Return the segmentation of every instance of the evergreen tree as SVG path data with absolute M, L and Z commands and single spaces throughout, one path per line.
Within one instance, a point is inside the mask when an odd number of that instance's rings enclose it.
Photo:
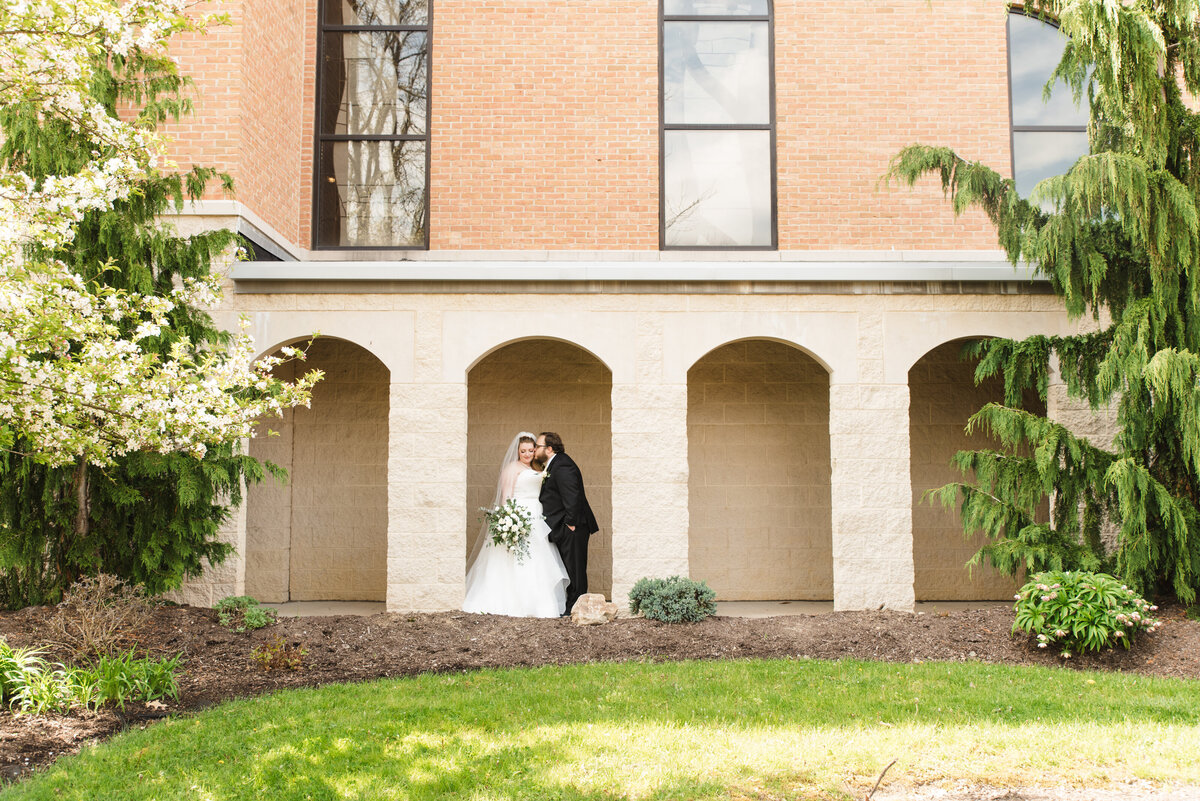
M 56 601 L 66 587 L 80 576 L 104 572 L 117 575 L 156 593 L 178 587 L 186 576 L 199 573 L 205 559 L 216 565 L 230 554 L 232 547 L 216 540 L 216 531 L 241 499 L 241 481 L 259 481 L 268 468 L 229 445 L 210 445 L 202 459 L 183 453 L 134 452 L 118 458 L 113 466 L 97 467 L 82 460 L 69 467 L 50 467 L 21 451 L 30 449 L 18 440 L 12 451 L 0 453 L 0 606 L 14 607 Z M 59 259 L 90 282 L 149 295 L 168 295 L 181 279 L 209 275 L 211 262 L 238 247 L 238 235 L 225 229 L 178 237 L 160 216 L 182 208 L 185 198 L 200 199 L 208 183 L 218 178 L 229 191 L 230 179 L 204 167 L 182 174 L 155 173 L 140 182 L 135 193 L 109 210 L 90 212 L 78 226 L 71 244 L 48 252 L 30 251 L 30 257 Z M 189 84 L 169 59 L 136 51 L 98 66 L 92 94 L 113 114 L 135 112 L 140 124 L 152 129 L 191 110 L 185 92 Z M 78 171 L 103 148 L 61 122 L 44 119 L 33 107 L 16 105 L 0 109 L 0 158 L 35 178 Z M 181 337 L 218 346 L 229 341 L 204 311 L 179 304 L 172 311 L 154 346 L 165 355 Z
M 911 184 L 926 174 L 938 174 L 956 212 L 978 206 L 989 216 L 1012 263 L 1028 260 L 1047 278 L 1072 317 L 1092 316 L 1093 331 L 1068 337 L 1036 336 L 1020 341 L 997 339 L 979 344 L 977 378 L 1003 375 L 1006 402 L 987 406 L 973 417 L 970 426 L 984 426 L 999 438 L 998 450 L 959 453 L 955 463 L 972 479 L 936 491 L 944 504 L 959 503 L 965 533 L 983 532 L 990 540 L 976 556 L 1005 571 L 1081 568 L 1112 570 L 1143 592 L 1168 593 L 1190 604 L 1200 586 L 1200 327 L 1200 220 L 1200 120 L 1187 100 L 1200 94 L 1200 1 L 1187 0 L 1041 0 L 1025 3 L 1026 12 L 1056 20 L 1069 41 L 1052 79 L 1066 80 L 1078 101 L 1090 100 L 1089 151 L 1064 175 L 1042 181 L 1028 200 L 1020 197 L 1012 181 L 943 147 L 909 146 L 894 158 L 888 174 Z M 1069 394 L 1099 409 L 1114 404 L 1118 432 L 1111 448 L 1100 448 L 1054 422 L 1019 408 L 1022 389 L 1037 388 L 1045 399 L 1052 363 L 1057 364 Z M 1117 529 L 1116 549 L 1106 550 L 1099 534 L 1107 521 Z M 1038 520 L 1034 512 L 1046 498 L 1053 498 L 1052 520 Z

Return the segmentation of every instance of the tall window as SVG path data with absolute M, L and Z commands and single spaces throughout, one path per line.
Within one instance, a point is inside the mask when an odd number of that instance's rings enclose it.
M 319 248 L 356 247 L 391 248 L 423 248 L 427 246 L 428 182 L 428 115 L 430 60 L 430 0 L 323 0 L 320 19 L 315 206 L 315 246 Z
M 1075 104 L 1070 88 L 1061 81 L 1055 83 L 1049 99 L 1043 100 L 1043 89 L 1060 61 L 1067 39 L 1054 25 L 1014 10 L 1008 15 L 1008 45 L 1012 131 L 1013 173 L 1018 192 L 1027 198 L 1034 186 L 1045 178 L 1065 173 L 1088 150 L 1086 101 L 1081 105 Z
M 771 0 L 661 0 L 661 130 L 660 245 L 665 248 L 776 248 L 775 225 L 775 155 L 772 14 Z

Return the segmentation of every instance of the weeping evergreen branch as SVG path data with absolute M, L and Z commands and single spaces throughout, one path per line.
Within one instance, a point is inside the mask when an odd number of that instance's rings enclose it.
M 987 561 L 1004 571 L 1111 568 L 1142 593 L 1164 593 L 1192 603 L 1200 586 L 1200 218 L 1200 118 L 1184 100 L 1200 95 L 1200 0 L 1030 0 L 1025 12 L 1057 22 L 1069 41 L 1044 96 L 1056 78 L 1065 81 L 1077 99 L 1090 103 L 1089 152 L 1064 174 L 1040 182 L 1028 200 L 1018 197 L 1013 181 L 944 147 L 912 144 L 891 161 L 886 178 L 910 185 L 936 175 L 957 214 L 974 207 L 988 215 L 1012 264 L 1032 263 L 1063 301 L 1069 316 L 1093 318 L 1094 330 L 1074 336 L 985 341 L 975 346 L 977 379 L 1003 377 L 1006 406 L 988 405 L 971 420 L 971 428 L 983 426 L 1001 443 L 998 450 L 963 452 L 954 461 L 967 479 L 932 492 L 931 497 L 950 507 L 957 501 L 964 531 L 986 540 L 973 562 Z M 1057 367 L 1069 396 L 1115 412 L 1117 432 L 1111 447 L 1088 443 L 1053 421 L 1016 408 L 1024 392 L 1035 389 L 1045 400 L 1051 373 Z M 1049 522 L 1037 520 L 1036 510 L 1048 500 L 1052 510 Z M 1107 548 L 1099 533 L 1116 530 L 1115 548 Z
M 80 576 L 104 572 L 120 576 L 156 594 L 179 586 L 184 579 L 226 559 L 233 548 L 217 539 L 218 530 L 241 500 L 243 483 L 260 481 L 268 472 L 281 477 L 283 472 L 226 446 L 211 445 L 201 461 L 187 454 L 131 453 L 103 471 L 90 467 L 49 468 L 21 455 L 23 443 L 17 442 L 11 452 L 0 452 L 0 608 L 57 601 L 63 589 Z M 194 167 L 183 173 L 153 175 L 142 182 L 135 194 L 103 213 L 93 213 L 83 220 L 70 247 L 34 255 L 61 260 L 89 281 L 147 294 L 167 294 L 183 278 L 208 276 L 214 259 L 223 259 L 240 244 L 236 233 L 223 229 L 179 237 L 160 217 L 182 208 L 187 199 L 199 199 L 214 180 L 230 191 L 231 179 L 208 167 Z M 188 79 L 179 75 L 172 61 L 134 53 L 98 69 L 93 92 L 114 115 L 119 106 L 150 128 L 189 113 Z M 94 146 L 64 126 L 38 118 L 30 108 L 17 105 L 0 109 L 0 157 L 38 180 L 53 174 L 71 174 L 90 158 Z M 203 310 L 177 304 L 155 345 L 165 354 L 182 337 L 216 346 L 229 340 Z

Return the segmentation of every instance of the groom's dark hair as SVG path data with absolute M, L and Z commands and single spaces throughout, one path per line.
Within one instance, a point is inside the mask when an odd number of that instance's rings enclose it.
M 540 436 L 543 438 L 544 444 L 553 449 L 554 453 L 559 454 L 565 453 L 562 441 L 559 435 L 553 432 L 542 432 Z

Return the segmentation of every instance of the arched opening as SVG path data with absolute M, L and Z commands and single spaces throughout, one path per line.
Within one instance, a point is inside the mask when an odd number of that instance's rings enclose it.
M 539 339 L 518 342 L 499 348 L 480 360 L 468 373 L 468 435 L 467 542 L 469 548 L 480 526 L 478 510 L 491 503 L 496 487 L 499 462 L 512 438 L 523 429 L 531 432 L 554 431 L 561 436 L 564 446 L 583 474 L 587 497 L 601 529 L 590 540 L 588 558 L 588 590 L 611 597 L 612 575 L 611 524 L 611 412 L 612 376 L 608 368 L 592 354 L 574 345 L 555 340 Z
M 963 348 L 970 340 L 957 340 L 938 346 L 923 356 L 909 371 L 913 551 L 915 600 L 919 601 L 978 600 L 1010 600 L 1017 582 L 985 564 L 969 570 L 965 565 L 984 543 L 979 538 L 965 539 L 957 509 L 946 509 L 923 498 L 927 491 L 964 478 L 950 461 L 957 451 L 996 447 L 996 440 L 985 432 L 965 433 L 967 420 L 987 403 L 1003 401 L 1003 380 L 994 378 L 976 386 L 974 375 L 977 361 L 963 359 Z M 1045 407 L 1035 393 L 1028 393 L 1024 400 L 1025 408 L 1044 415 Z
M 704 356 L 688 371 L 689 515 L 689 561 L 691 578 L 707 581 L 721 600 L 827 600 L 833 597 L 829 414 L 829 373 L 811 357 L 790 345 L 764 340 L 748 340 L 725 345 Z
M 321 369 L 326 377 L 313 388 L 311 408 L 289 409 L 281 420 L 264 421 L 250 447 L 251 456 L 285 467 L 290 476 L 285 484 L 269 478 L 247 490 L 246 593 L 264 601 L 338 600 L 381 601 L 386 600 L 388 407 L 389 371 L 372 353 L 346 340 L 319 338 L 310 345 L 306 362 L 281 365 L 280 378 L 292 379 L 297 371 Z M 278 432 L 278 436 L 266 436 L 266 429 Z

